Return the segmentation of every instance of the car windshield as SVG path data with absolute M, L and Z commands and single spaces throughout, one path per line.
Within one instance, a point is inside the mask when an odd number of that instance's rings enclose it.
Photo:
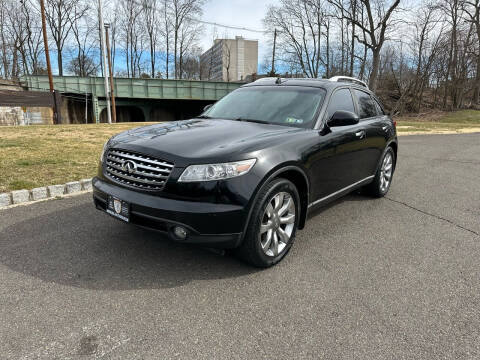
M 249 121 L 253 121 L 304 128 L 313 128 L 318 109 L 322 105 L 326 91 L 320 88 L 315 88 L 292 86 L 253 86 L 238 89 L 224 97 L 203 114 L 204 117 Z

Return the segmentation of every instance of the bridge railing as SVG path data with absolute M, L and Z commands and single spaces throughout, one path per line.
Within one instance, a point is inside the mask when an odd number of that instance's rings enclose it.
M 121 98 L 165 99 L 180 100 L 217 100 L 241 86 L 243 83 L 231 82 L 220 82 L 189 80 L 151 79 L 129 78 L 114 78 L 114 84 L 115 96 Z M 58 91 L 64 93 L 89 94 L 95 97 L 105 97 L 104 78 L 96 77 L 58 76 L 54 76 L 54 88 Z M 49 89 L 48 77 L 43 75 L 29 75 L 21 78 L 22 83 L 30 90 L 35 91 L 44 91 Z

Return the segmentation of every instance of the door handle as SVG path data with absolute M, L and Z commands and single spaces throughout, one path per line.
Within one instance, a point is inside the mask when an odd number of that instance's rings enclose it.
M 364 138 L 366 134 L 365 130 L 362 130 L 357 132 L 356 131 L 355 136 L 361 139 L 363 139 Z
M 388 126 L 384 126 L 381 128 L 385 131 L 388 131 Z

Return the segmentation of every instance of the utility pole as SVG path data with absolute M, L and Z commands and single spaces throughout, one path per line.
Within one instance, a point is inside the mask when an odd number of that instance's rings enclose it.
M 110 124 L 112 123 L 110 106 L 109 89 L 108 75 L 106 69 L 107 69 L 106 65 L 105 50 L 106 46 L 105 39 L 104 27 L 103 14 L 103 9 L 102 11 L 103 5 L 102 0 L 98 0 L 99 14 L 99 18 L 101 42 L 101 51 L 102 61 L 104 72 L 103 70 L 104 80 L 105 93 L 107 104 L 107 109 L 108 123 Z
M 114 89 L 113 72 L 111 58 L 110 50 L 109 37 L 109 24 L 105 24 L 105 29 L 106 45 L 108 64 L 109 69 L 110 85 L 111 104 L 112 106 L 112 117 L 113 123 L 117 123 L 116 116 L 116 111 L 115 98 Z
M 51 94 L 52 92 L 54 102 L 53 111 L 53 123 L 58 124 L 60 120 L 57 107 L 57 98 L 55 92 L 53 83 L 53 79 L 50 60 L 49 53 L 48 40 L 46 27 L 45 10 L 44 0 L 40 0 L 40 6 L 42 22 L 42 28 L 44 44 L 46 61 L 49 81 L 49 86 Z
M 270 76 L 274 77 L 275 75 L 275 59 L 276 45 L 277 33 L 277 29 L 275 29 L 274 32 L 273 50 L 272 55 L 272 66 Z

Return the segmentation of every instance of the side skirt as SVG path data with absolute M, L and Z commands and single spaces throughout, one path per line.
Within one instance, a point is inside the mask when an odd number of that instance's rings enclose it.
M 308 205 L 308 209 L 311 210 L 311 208 L 322 205 L 324 205 L 349 193 L 354 190 L 363 186 L 371 182 L 375 176 L 376 175 L 372 175 L 355 183 L 350 185 L 324 197 L 313 202 Z

